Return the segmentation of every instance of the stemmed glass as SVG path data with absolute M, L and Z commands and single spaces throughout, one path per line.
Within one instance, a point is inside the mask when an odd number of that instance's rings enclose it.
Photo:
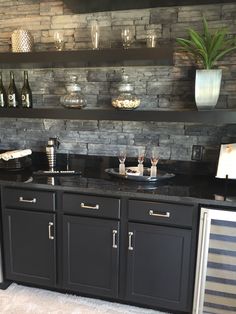
M 118 156 L 120 164 L 119 165 L 119 174 L 124 175 L 126 174 L 125 169 L 126 152 L 126 150 L 125 149 L 121 149 L 120 151 L 119 149 L 119 156 Z
M 99 26 L 97 21 L 93 21 L 91 25 L 91 35 L 92 45 L 93 49 L 98 49 L 99 41 L 100 33 Z
M 56 31 L 54 34 L 54 42 L 56 49 L 56 50 L 61 51 L 63 50 L 65 45 L 63 32 L 59 31 Z
M 157 173 L 157 164 L 159 160 L 159 157 L 158 152 L 156 147 L 155 146 L 152 150 L 151 155 L 151 167 L 150 176 L 152 177 L 156 177 Z
M 147 42 L 146 40 L 147 46 L 149 48 L 154 48 L 156 45 L 157 36 L 154 30 L 148 30 L 147 33 L 147 40 L 146 38 Z
M 143 176 L 144 168 L 143 164 L 144 160 L 145 150 L 142 148 L 141 147 L 138 151 L 138 170 L 141 176 Z
M 131 30 L 132 29 L 126 28 L 124 28 L 123 30 L 122 28 L 121 35 L 123 46 L 125 49 L 129 48 L 133 40 L 133 34 Z

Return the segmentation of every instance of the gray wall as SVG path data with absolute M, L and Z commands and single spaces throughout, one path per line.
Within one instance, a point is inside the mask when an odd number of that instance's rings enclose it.
M 66 49 L 90 48 L 90 25 L 92 20 L 98 19 L 101 29 L 101 47 L 121 47 L 120 33 L 122 26 L 130 26 L 135 34 L 135 47 L 141 47 L 145 45 L 146 32 L 150 29 L 156 29 L 159 45 L 170 41 L 175 42 L 176 36 L 186 36 L 186 28 L 192 27 L 201 31 L 202 25 L 202 14 L 206 16 L 212 29 L 227 26 L 231 34 L 236 34 L 236 4 L 193 6 L 111 12 L 91 14 L 75 14 L 61 1 L 0 1 L 0 51 L 10 51 L 10 38 L 12 31 L 18 27 L 23 27 L 31 31 L 35 41 L 35 50 L 54 50 L 53 36 L 54 30 L 63 30 L 66 42 Z M 13 149 L 23 147 L 29 147 L 36 151 L 42 151 L 49 136 L 58 136 L 62 144 L 59 151 L 95 155 L 116 155 L 119 147 L 127 146 L 129 156 L 136 156 L 138 147 L 145 147 L 148 152 L 152 146 L 159 145 L 160 155 L 164 159 L 191 160 L 192 145 L 198 144 L 205 147 L 204 160 L 217 160 L 220 142 L 236 142 L 236 125 L 215 125 L 213 120 L 210 125 L 182 123 L 173 123 L 105 121 L 72 121 L 17 119 L 0 119 L 0 149 Z M 174 66 L 136 67 L 126 67 L 125 70 L 134 86 L 135 92 L 141 99 L 141 105 L 137 110 L 154 110 L 157 116 L 159 110 L 191 110 L 195 108 L 194 99 L 194 77 L 195 69 L 192 63 L 186 56 L 178 51 L 176 46 L 174 56 Z M 29 69 L 30 84 L 33 92 L 34 107 L 60 107 L 59 98 L 66 93 L 65 84 L 71 74 L 76 74 L 88 102 L 87 108 L 111 108 L 111 98 L 116 92 L 117 84 L 120 80 L 121 68 L 117 67 L 101 67 L 103 68 Z M 220 98 L 216 108 L 236 108 L 236 52 L 217 64 L 223 71 L 223 79 Z M 21 89 L 23 77 L 23 70 L 14 69 L 17 87 Z M 3 78 L 6 88 L 9 83 L 9 70 L 3 70 Z

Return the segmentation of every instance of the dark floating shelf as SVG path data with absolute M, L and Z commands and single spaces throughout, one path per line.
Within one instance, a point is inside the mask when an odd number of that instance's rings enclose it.
M 83 49 L 75 51 L 45 51 L 39 52 L 17 53 L 8 52 L 6 53 L 0 53 L 0 68 L 17 68 L 34 67 L 38 66 L 43 67 L 85 67 L 118 66 L 165 65 L 173 65 L 173 48 L 171 44 L 169 46 L 165 45 L 155 48 L 131 48 L 127 49 L 119 48 L 108 48 L 95 50 L 89 49 Z
M 0 118 L 17 118 L 58 119 L 81 120 L 102 120 L 125 121 L 142 121 L 177 122 L 207 123 L 219 124 L 220 123 L 236 123 L 236 111 L 230 110 L 195 111 L 125 111 L 113 109 L 107 110 L 78 109 L 48 108 L 27 109 L 17 108 L 0 108 Z
M 65 4 L 75 13 L 84 13 L 108 11 L 122 10 L 133 9 L 137 9 L 148 8 L 173 6 L 192 5 L 208 4 L 225 3 L 234 2 L 231 0 L 157 0 L 128 0 L 124 1 L 104 0 L 95 1 L 93 0 L 64 0 Z

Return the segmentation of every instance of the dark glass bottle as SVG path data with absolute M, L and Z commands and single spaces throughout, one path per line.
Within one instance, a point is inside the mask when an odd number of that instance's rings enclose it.
M 28 72 L 26 71 L 24 71 L 24 84 L 22 88 L 21 95 L 21 100 L 23 109 L 24 108 L 32 108 L 32 93 L 29 85 L 28 76 Z
M 2 72 L 0 72 L 0 107 L 7 107 L 7 97 L 5 89 L 3 85 L 2 78 Z
M 10 84 L 8 90 L 7 96 L 8 100 L 8 107 L 19 107 L 19 99 L 15 83 L 14 78 L 14 74 L 11 70 L 10 72 Z

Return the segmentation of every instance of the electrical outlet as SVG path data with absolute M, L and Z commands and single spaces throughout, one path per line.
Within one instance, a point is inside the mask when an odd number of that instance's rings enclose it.
M 192 148 L 192 153 L 191 160 L 197 161 L 201 161 L 203 156 L 204 146 L 200 145 L 193 145 Z

